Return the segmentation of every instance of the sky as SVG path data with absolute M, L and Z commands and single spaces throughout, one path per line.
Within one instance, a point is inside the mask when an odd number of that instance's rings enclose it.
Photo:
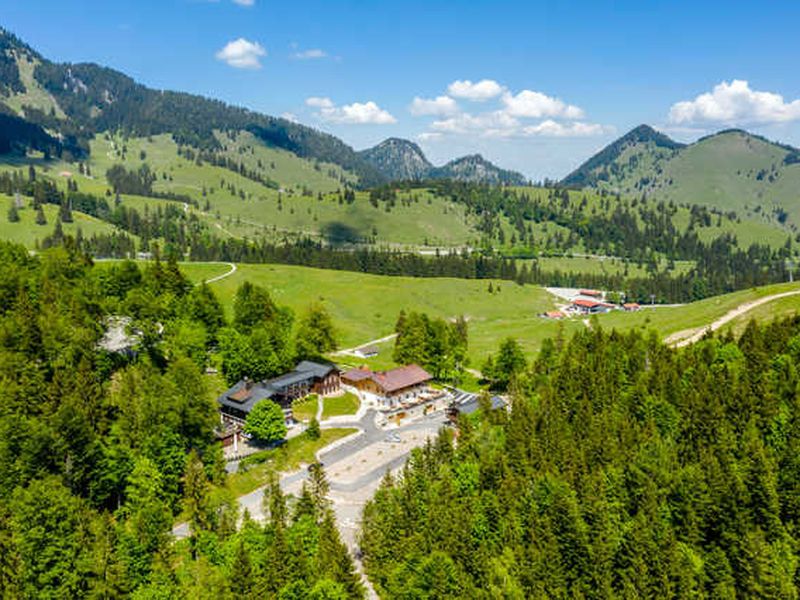
M 94 62 L 115 68 L 152 87 L 196 93 L 273 115 L 281 115 L 340 137 L 358 150 L 394 136 L 417 141 L 435 165 L 476 151 L 503 167 L 518 170 L 534 180 L 562 177 L 608 143 L 643 122 L 686 142 L 723 128 L 741 127 L 782 142 L 800 146 L 800 2 L 777 0 L 763 2 L 658 0 L 464 1 L 292 0 L 0 0 L 0 24 L 56 62 Z

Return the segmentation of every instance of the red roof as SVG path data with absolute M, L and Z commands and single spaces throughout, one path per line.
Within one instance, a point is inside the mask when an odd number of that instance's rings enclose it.
M 583 299 L 577 299 L 573 301 L 573 304 L 580 307 L 591 308 L 598 306 L 602 304 L 601 302 L 595 300 Z
M 625 308 L 640 308 L 640 305 L 637 303 L 627 303 L 622 306 Z
M 580 296 L 581 295 L 590 296 L 601 296 L 602 294 L 601 292 L 596 290 L 583 289 L 579 291 Z
M 555 319 L 563 318 L 566 315 L 560 311 L 550 311 L 546 313 L 546 317 L 550 318 Z

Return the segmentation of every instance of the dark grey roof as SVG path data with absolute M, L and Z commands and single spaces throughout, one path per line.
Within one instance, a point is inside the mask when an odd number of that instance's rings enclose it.
M 242 401 L 232 398 L 239 394 L 244 394 L 246 383 L 243 379 L 229 389 L 218 398 L 218 402 L 223 405 L 249 413 L 256 404 L 262 400 L 271 398 L 278 391 L 263 382 L 257 382 L 253 383 L 246 397 Z
M 271 380 L 252 383 L 249 392 L 245 389 L 247 384 L 244 380 L 240 381 L 219 397 L 218 402 L 223 405 L 249 413 L 260 400 L 271 398 L 275 395 L 280 393 L 291 385 L 315 379 L 323 379 L 329 374 L 337 369 L 334 365 L 318 363 L 310 361 L 301 361 L 294 370 Z
M 316 377 L 322 379 L 329 375 L 333 371 L 337 370 L 336 365 L 325 363 L 320 363 L 304 360 L 299 363 L 295 368 L 295 371 L 307 372 L 309 371 L 313 372 Z

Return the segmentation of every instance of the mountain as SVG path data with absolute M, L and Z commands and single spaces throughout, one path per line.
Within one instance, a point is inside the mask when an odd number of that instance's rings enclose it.
M 359 153 L 334 136 L 288 120 L 265 115 L 192 94 L 150 89 L 118 71 L 91 63 L 61 64 L 50 61 L 10 33 L 0 29 L 0 113 L 3 117 L 3 134 L 0 138 L 0 152 L 36 149 L 71 160 L 84 158 L 89 154 L 91 141 L 98 133 L 117 132 L 130 137 L 143 137 L 170 134 L 179 145 L 215 152 L 222 148 L 219 133 L 248 132 L 270 147 L 286 150 L 304 159 L 336 165 L 355 176 L 363 188 L 391 180 L 454 176 L 459 179 L 492 183 L 516 183 L 525 180 L 521 175 L 500 169 L 479 157 L 466 157 L 438 169 L 434 168 L 417 145 L 406 140 L 391 138 L 372 148 Z
M 435 167 L 428 160 L 418 145 L 410 141 L 398 138 L 389 138 L 376 146 L 360 152 L 360 156 L 390 180 L 451 179 L 476 183 L 523 185 L 528 182 L 522 174 L 499 168 L 479 155 L 471 155 L 456 159 L 441 167 Z
M 493 184 L 516 185 L 525 185 L 528 181 L 523 175 L 517 172 L 499 168 L 478 154 L 474 154 L 453 160 L 442 167 L 434 168 L 430 174 L 431 178 L 437 179 L 452 179 L 464 181 Z
M 284 119 L 265 115 L 192 94 L 150 89 L 118 71 L 91 63 L 60 64 L 49 61 L 10 33 L 0 29 L 0 111 L 16 115 L 58 137 L 74 159 L 88 154 L 90 141 L 96 133 L 121 131 L 130 136 L 149 136 L 168 133 L 180 144 L 213 151 L 220 147 L 217 131 L 248 131 L 269 146 L 287 150 L 300 157 L 335 164 L 355 174 L 363 186 L 381 183 L 386 179 L 350 147 L 336 137 Z
M 739 129 L 728 129 L 702 138 L 688 145 L 681 144 L 643 124 L 611 144 L 592 157 L 562 181 L 564 186 L 597 188 L 628 195 L 640 195 L 680 203 L 701 204 L 753 216 L 766 220 L 800 224 L 800 150 Z
M 388 178 L 392 180 L 418 180 L 426 178 L 433 167 L 417 144 L 407 140 L 398 138 L 389 138 L 374 147 L 361 151 L 360 156 Z
M 681 149 L 684 145 L 674 141 L 651 127 L 643 124 L 635 128 L 600 151 L 567 176 L 561 183 L 566 186 L 575 187 L 595 186 L 600 182 L 612 182 L 626 163 L 630 165 L 638 165 L 643 156 L 657 158 L 671 155 L 675 151 Z

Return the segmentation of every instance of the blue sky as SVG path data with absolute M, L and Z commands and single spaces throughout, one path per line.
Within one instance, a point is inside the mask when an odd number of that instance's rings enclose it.
M 417 140 L 435 164 L 472 151 L 536 179 L 561 176 L 610 141 L 640 123 L 649 123 L 684 141 L 725 127 L 740 126 L 800 146 L 800 34 L 800 3 L 796 1 L 747 2 L 619 1 L 524 2 L 472 0 L 468 2 L 410 1 L 126 0 L 0 0 L 0 23 L 54 61 L 91 61 L 117 68 L 150 86 L 198 93 L 274 115 L 285 115 L 336 135 L 360 150 L 392 135 Z

